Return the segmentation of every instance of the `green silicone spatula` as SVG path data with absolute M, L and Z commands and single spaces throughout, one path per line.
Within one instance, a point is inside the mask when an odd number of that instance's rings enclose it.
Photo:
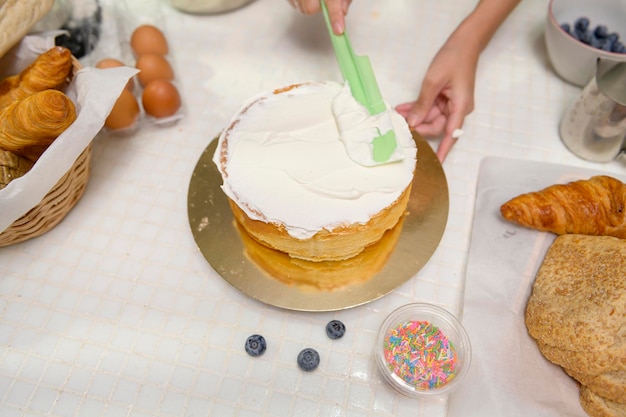
M 359 56 L 354 53 L 346 32 L 341 35 L 334 34 L 324 0 L 320 0 L 321 5 L 326 23 L 342 75 L 349 85 L 353 97 L 366 108 L 371 115 L 376 115 L 386 111 L 386 107 L 379 89 L 369 58 L 365 56 Z M 372 140 L 372 159 L 378 163 L 384 163 L 388 161 L 398 146 L 394 129 L 382 133 L 378 129 L 378 136 Z

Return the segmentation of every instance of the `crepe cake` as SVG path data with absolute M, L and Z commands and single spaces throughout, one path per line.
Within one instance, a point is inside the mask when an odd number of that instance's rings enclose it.
M 590 416 L 626 416 L 626 321 L 626 240 L 608 236 L 596 236 L 569 234 L 557 237 L 548 250 L 536 276 L 526 308 L 525 322 L 530 336 L 536 340 L 539 350 L 547 359 L 560 366 L 581 384 L 581 404 Z
M 213 159 L 223 179 L 222 189 L 227 197 L 235 219 L 248 234 L 259 243 L 299 259 L 316 262 L 345 260 L 358 255 L 367 247 L 379 241 L 386 231 L 394 227 L 405 213 L 411 190 L 416 161 L 417 147 L 404 118 L 389 107 L 388 111 L 403 157 L 400 161 L 367 167 L 348 157 L 336 119 L 338 113 L 350 114 L 365 133 L 375 123 L 368 118 L 367 110 L 354 100 L 347 85 L 329 81 L 296 84 L 253 97 L 235 115 L 220 136 Z

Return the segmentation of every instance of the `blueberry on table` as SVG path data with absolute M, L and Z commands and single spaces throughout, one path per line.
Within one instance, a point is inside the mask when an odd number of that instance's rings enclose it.
M 257 334 L 249 336 L 245 343 L 245 349 L 247 353 L 251 356 L 256 357 L 261 355 L 265 352 L 266 348 L 266 341 L 264 337 Z
M 336 320 L 331 320 L 326 326 L 326 332 L 327 336 L 331 339 L 337 339 L 341 338 L 345 334 L 346 328 L 343 322 Z
M 303 370 L 309 372 L 315 370 L 318 366 L 320 362 L 320 358 L 319 354 L 315 349 L 309 348 L 305 348 L 298 354 L 297 361 L 299 367 Z

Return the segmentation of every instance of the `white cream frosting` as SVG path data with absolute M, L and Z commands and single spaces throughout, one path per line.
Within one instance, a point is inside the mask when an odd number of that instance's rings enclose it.
M 367 109 L 353 98 L 348 84 L 346 83 L 341 91 L 333 100 L 332 109 L 339 131 L 339 139 L 343 142 L 349 157 L 359 164 L 367 166 L 381 165 L 373 157 L 372 143 L 375 137 L 379 136 L 393 129 L 390 113 L 391 109 L 387 105 L 387 111 L 374 115 L 370 115 Z M 396 147 L 390 157 L 384 163 L 399 161 L 405 157 L 401 147 Z
M 370 167 L 361 165 L 349 157 L 343 144 L 331 106 L 334 99 L 344 91 L 344 85 L 336 82 L 312 82 L 300 85 L 280 94 L 266 93 L 252 99 L 236 114 L 220 137 L 213 160 L 223 177 L 222 190 L 252 219 L 283 225 L 291 236 L 301 239 L 309 238 L 324 229 L 331 230 L 339 226 L 367 222 L 372 216 L 393 203 L 412 180 L 416 161 L 416 146 L 404 118 L 393 110 L 387 110 L 404 158 L 395 162 Z M 347 111 L 357 103 L 353 98 L 345 101 Z M 225 167 L 220 162 L 222 153 L 227 154 Z

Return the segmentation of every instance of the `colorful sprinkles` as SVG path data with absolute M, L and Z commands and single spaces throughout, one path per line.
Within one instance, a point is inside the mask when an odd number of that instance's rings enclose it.
M 408 321 L 392 329 L 388 332 L 384 341 L 384 357 L 389 369 L 408 384 L 420 390 L 432 389 L 445 385 L 455 377 L 457 370 L 457 354 L 454 346 L 440 329 L 427 321 Z

